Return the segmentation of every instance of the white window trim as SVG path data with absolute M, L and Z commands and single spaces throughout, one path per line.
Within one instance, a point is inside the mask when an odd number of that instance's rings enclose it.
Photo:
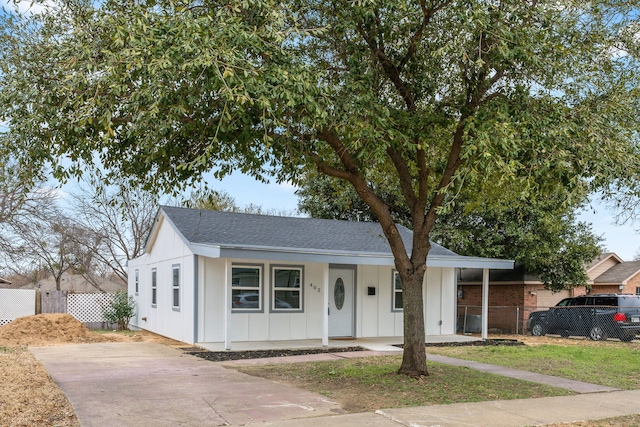
M 156 269 L 155 267 L 151 269 L 151 306 L 153 307 L 157 307 L 157 298 L 158 294 L 157 289 L 157 267 Z
M 264 313 L 264 264 L 248 264 L 244 263 L 242 264 L 232 264 L 232 269 L 231 280 L 233 280 L 233 269 L 238 268 L 257 269 L 259 274 L 259 285 L 257 289 L 259 296 L 258 300 L 259 302 L 257 308 L 244 308 L 232 307 L 232 313 Z M 256 292 L 256 288 L 254 287 L 233 286 L 233 282 L 231 285 L 231 297 L 232 299 L 231 304 L 233 304 L 233 290 L 245 290 L 248 292 Z
M 175 311 L 180 311 L 180 303 L 181 297 L 180 293 L 181 289 L 180 282 L 181 284 L 181 271 L 180 264 L 172 264 L 171 287 L 172 291 L 171 295 L 172 301 L 172 309 Z M 176 270 L 178 271 L 178 277 L 177 275 L 178 280 L 177 287 L 174 279 L 174 275 Z M 178 292 L 178 303 L 179 304 L 175 305 L 175 293 L 176 289 Z
M 271 272 L 270 311 L 273 312 L 300 313 L 304 312 L 304 266 L 300 265 L 271 265 Z M 299 287 L 295 288 L 285 287 L 280 288 L 275 286 L 275 274 L 276 270 L 298 270 L 300 273 L 300 282 Z M 299 295 L 299 308 L 276 308 L 275 303 L 276 299 L 275 295 L 277 290 L 284 291 L 297 291 Z
M 402 293 L 403 295 L 403 291 L 402 289 L 398 290 L 396 290 L 395 286 L 396 282 L 396 278 L 399 278 L 399 274 L 397 270 L 393 270 L 392 272 L 391 289 L 392 294 L 391 297 L 391 311 L 394 312 L 403 312 L 403 308 L 396 308 L 396 297 L 397 293 Z M 404 297 L 403 299 L 403 304 L 404 302 Z

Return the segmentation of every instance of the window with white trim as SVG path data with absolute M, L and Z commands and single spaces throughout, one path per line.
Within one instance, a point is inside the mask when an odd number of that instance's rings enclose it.
M 151 271 L 151 293 L 152 291 L 151 299 L 151 303 L 154 308 L 157 304 L 157 270 L 158 269 L 154 268 Z
M 393 280 L 392 311 L 403 311 L 403 296 L 402 283 L 398 272 L 394 270 L 393 275 Z
M 272 269 L 272 284 L 271 307 L 271 311 L 302 311 L 302 295 L 303 267 L 279 266 L 274 266 Z
M 135 289 L 135 295 L 138 295 L 139 291 L 139 271 L 137 268 L 134 273 Z
M 260 265 L 237 265 L 232 267 L 232 288 L 231 292 L 232 302 L 232 309 L 235 311 L 263 311 L 263 306 L 262 302 L 263 298 L 262 283 L 263 283 L 262 274 L 263 267 Z
M 173 300 L 172 307 L 175 309 L 179 309 L 180 305 L 180 266 L 181 265 L 177 264 L 172 266 L 172 302 Z
M 640 287 L 636 287 L 636 295 L 640 295 Z

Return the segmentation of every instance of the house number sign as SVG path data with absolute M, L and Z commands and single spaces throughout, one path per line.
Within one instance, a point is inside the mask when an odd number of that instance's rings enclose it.
M 340 277 L 336 281 L 334 288 L 334 302 L 337 310 L 341 310 L 344 304 L 345 296 L 345 289 L 343 281 Z

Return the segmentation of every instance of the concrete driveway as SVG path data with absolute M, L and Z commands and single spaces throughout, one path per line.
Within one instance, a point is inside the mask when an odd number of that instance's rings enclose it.
M 239 425 L 336 414 L 342 412 L 338 404 L 318 394 L 243 374 L 163 345 L 154 343 L 99 343 L 30 348 L 30 350 L 44 366 L 69 399 L 74 408 L 82 426 L 205 426 Z

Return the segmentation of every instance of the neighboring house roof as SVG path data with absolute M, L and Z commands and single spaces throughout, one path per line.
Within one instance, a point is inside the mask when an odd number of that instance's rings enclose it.
M 588 271 L 592 269 L 601 263 L 609 258 L 612 258 L 618 262 L 623 262 L 623 260 L 614 253 L 610 252 L 606 253 L 603 253 L 598 256 L 588 264 L 585 266 L 585 270 Z
M 593 270 L 604 262 L 610 260 L 615 263 L 604 271 L 594 279 L 588 282 L 592 284 L 607 285 L 616 285 L 625 284 L 630 279 L 640 273 L 640 261 L 626 262 L 624 261 L 614 253 L 603 253 L 596 258 L 584 268 L 587 273 Z M 539 278 L 535 275 L 527 273 L 521 264 L 516 264 L 513 270 L 502 270 L 490 271 L 489 281 L 493 283 L 502 284 L 537 284 L 542 283 Z M 474 284 L 482 282 L 482 270 L 478 269 L 464 269 L 459 271 L 459 284 Z
M 77 293 L 102 293 L 100 292 L 112 293 L 126 288 L 126 284 L 113 281 L 106 278 L 100 277 L 95 278 L 98 284 L 99 288 L 91 284 L 83 277 L 79 274 L 74 274 L 64 273 L 61 278 L 60 287 L 62 291 L 67 291 Z M 22 289 L 37 289 L 43 292 L 56 290 L 56 284 L 53 278 L 50 276 L 40 280 L 36 283 L 31 283 L 21 286 Z
M 213 257 L 279 259 L 285 254 L 287 259 L 302 262 L 306 261 L 325 262 L 393 265 L 393 256 L 380 224 L 376 223 L 246 214 L 163 206 L 159 211 L 156 223 L 147 241 L 146 252 L 150 251 L 155 241 L 160 225 L 165 218 L 181 236 L 194 254 Z M 450 267 L 512 268 L 513 261 L 461 256 L 433 242 L 427 261 L 427 266 Z M 411 248 L 412 232 L 405 227 L 398 225 L 398 230 L 407 248 Z
M 639 273 L 640 273 L 640 261 L 634 261 L 630 262 L 623 262 L 613 266 L 607 270 L 602 274 L 594 279 L 593 283 L 601 285 L 606 284 L 626 284 L 627 281 Z

